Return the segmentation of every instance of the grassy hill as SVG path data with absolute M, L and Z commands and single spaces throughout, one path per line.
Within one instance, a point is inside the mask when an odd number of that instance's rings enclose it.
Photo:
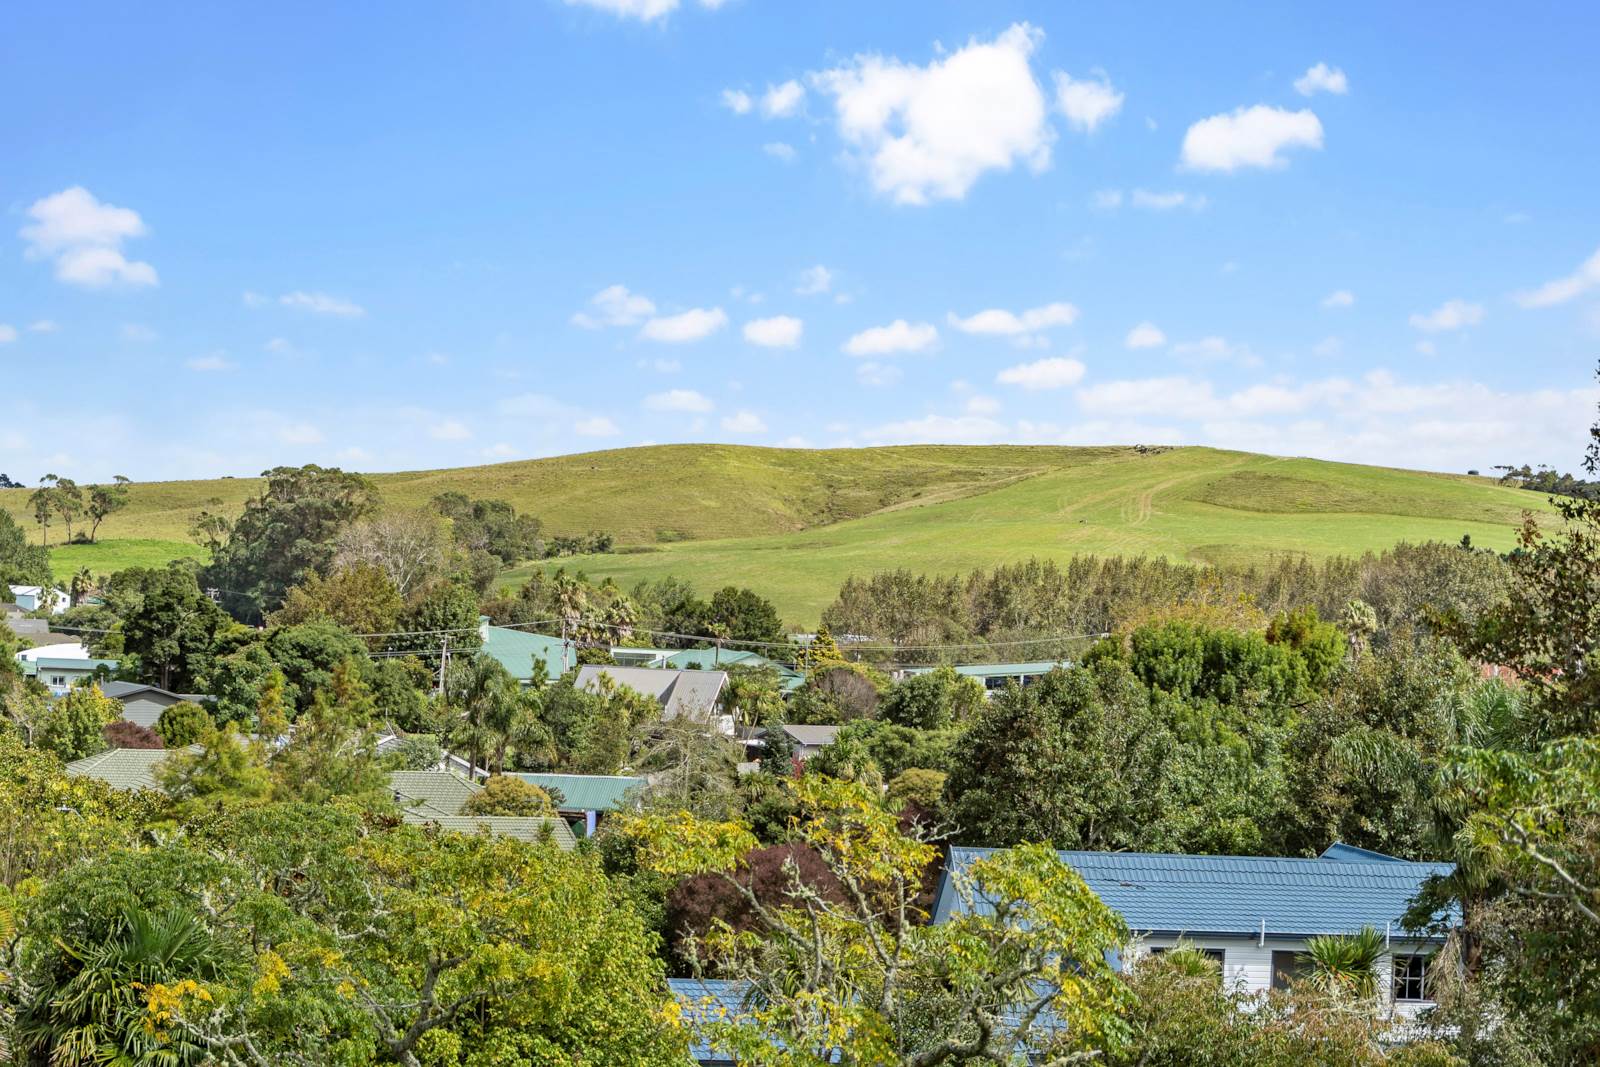
M 1202 562 L 1251 561 L 1289 552 L 1320 556 L 1381 549 L 1401 540 L 1457 540 L 1466 532 L 1483 546 L 1510 547 L 1522 509 L 1546 507 L 1540 496 L 1483 479 L 1196 448 L 1164 449 L 991 446 L 928 446 L 822 451 L 682 445 L 626 449 L 470 468 L 374 475 L 386 505 L 414 508 L 445 489 L 507 500 L 542 519 L 550 533 L 612 532 L 626 552 L 559 561 L 624 583 L 676 573 L 707 591 L 726 582 L 750 585 L 773 598 L 790 621 L 809 624 L 848 574 L 897 567 L 953 573 L 1033 555 L 1058 558 L 1085 553 L 1165 556 Z M 100 545 L 57 548 L 52 557 L 59 574 L 87 565 L 98 572 L 197 552 L 186 540 L 190 517 L 201 508 L 234 512 L 259 485 L 254 478 L 135 484 L 129 508 L 106 521 Z M 26 490 L 0 491 L 0 505 L 30 529 Z M 509 582 L 533 569 L 531 564 L 506 576 Z

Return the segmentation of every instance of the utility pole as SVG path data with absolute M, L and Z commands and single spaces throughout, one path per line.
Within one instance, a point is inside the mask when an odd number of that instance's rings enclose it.
M 567 622 L 564 616 L 561 621 L 562 672 L 563 676 L 569 668 L 568 655 Z
M 445 634 L 442 638 L 438 688 L 438 693 L 442 695 L 445 691 L 446 675 L 449 659 L 449 635 Z

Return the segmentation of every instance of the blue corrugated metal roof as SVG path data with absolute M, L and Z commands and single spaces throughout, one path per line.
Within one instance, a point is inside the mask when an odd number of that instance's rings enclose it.
M 1313 859 L 1062 851 L 1059 855 L 1135 932 L 1259 936 L 1264 928 L 1266 936 L 1300 937 L 1352 933 L 1364 926 L 1403 931 L 1402 917 L 1426 877 L 1450 873 L 1453 864 L 1419 863 L 1389 858 L 1351 862 L 1334 857 Z M 996 850 L 972 848 L 951 849 L 950 861 L 935 909 L 935 921 L 943 921 L 962 904 L 950 887 L 950 875 Z

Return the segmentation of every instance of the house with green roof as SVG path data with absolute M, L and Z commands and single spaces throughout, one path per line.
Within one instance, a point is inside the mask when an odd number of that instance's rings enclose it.
M 994 663 L 953 665 L 952 669 L 959 675 L 975 678 L 983 684 L 986 691 L 991 692 L 1002 689 L 1008 684 L 1014 682 L 1020 686 L 1028 686 L 1054 669 L 1067 669 L 1074 665 L 1069 662 L 1059 661 L 1033 661 L 1010 663 Z M 902 672 L 902 676 L 925 674 L 938 670 L 939 666 L 906 667 Z
M 623 807 L 637 804 L 638 793 L 648 784 L 644 778 L 627 776 L 558 774 L 553 773 L 517 773 L 513 776 L 544 790 L 554 798 L 559 793 L 557 808 L 562 815 L 583 821 L 586 836 L 592 836 L 602 816 Z
M 471 797 L 481 790 L 481 786 L 462 775 L 450 770 L 397 770 L 390 773 L 389 780 L 395 803 L 404 810 L 432 816 L 456 816 Z
M 565 820 L 558 817 L 432 815 L 409 811 L 403 814 L 404 821 L 411 824 L 437 828 L 443 831 L 469 834 L 482 833 L 511 838 L 530 843 L 549 842 L 565 852 L 576 848 L 576 839 Z
M 535 675 L 535 662 L 543 664 L 545 680 L 554 680 L 576 665 L 576 646 L 557 637 L 494 625 L 481 620 L 479 631 L 483 642 L 477 654 L 495 659 L 522 685 L 531 685 Z
M 104 781 L 114 789 L 129 792 L 144 789 L 159 791 L 161 787 L 156 777 L 156 769 L 174 751 L 162 749 L 144 749 L 114 748 L 66 764 L 65 771 L 69 776 L 94 778 Z M 192 753 L 200 751 L 199 746 L 190 746 L 184 751 Z

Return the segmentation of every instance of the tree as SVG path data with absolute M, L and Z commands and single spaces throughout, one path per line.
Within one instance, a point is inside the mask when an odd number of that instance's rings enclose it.
M 492 754 L 495 774 L 503 769 L 504 758 L 511 739 L 520 727 L 519 719 L 526 706 L 520 699 L 518 683 L 500 662 L 488 656 L 478 656 L 461 662 L 450 674 L 446 690 L 449 701 L 459 716 L 450 738 L 452 746 L 465 750 L 473 767 L 483 766 L 487 755 Z
M 514 776 L 494 774 L 485 781 L 482 789 L 472 795 L 462 807 L 462 814 L 480 816 L 511 816 L 534 817 L 556 815 L 556 810 L 552 798 L 542 789 Z
M 761 899 L 737 874 L 756 839 L 739 823 L 707 822 L 682 814 L 640 816 L 627 824 L 649 868 L 671 875 L 719 874 L 743 897 L 757 918 L 756 929 L 741 934 L 724 925 L 708 936 L 702 949 L 721 974 L 751 984 L 742 1008 L 724 1017 L 704 1020 L 701 1038 L 740 1063 L 851 1063 L 924 1067 L 928 1065 L 1010 1061 L 1023 1055 L 1051 1065 L 1075 1062 L 1121 1048 L 1126 1032 L 1121 1016 L 1131 999 L 1108 959 L 1128 938 L 1121 920 L 1049 848 L 1029 846 L 994 854 L 951 876 L 967 907 L 947 921 L 931 926 L 914 921 L 924 869 L 936 856 L 935 847 L 905 832 L 876 796 L 860 786 L 809 774 L 792 785 L 801 806 L 797 839 L 817 852 L 847 898 L 842 904 L 792 872 L 782 900 Z
M 85 508 L 85 501 L 82 488 L 71 478 L 57 478 L 54 484 L 53 494 L 53 505 L 57 513 L 61 518 L 65 527 L 66 540 L 69 544 L 73 539 L 72 526 L 83 515 Z
M 1378 993 L 1378 966 L 1388 950 L 1384 936 L 1369 926 L 1349 935 L 1323 935 L 1307 940 L 1305 956 L 1313 967 L 1311 981 L 1328 994 L 1347 996 L 1357 1000 L 1372 1000 Z
M 0 589 L 9 584 L 48 586 L 52 580 L 48 549 L 42 546 L 28 544 L 24 530 L 16 524 L 9 512 L 0 509 Z
M 390 796 L 387 773 L 376 752 L 377 738 L 372 726 L 374 708 L 355 659 L 344 660 L 335 668 L 328 685 L 316 692 L 309 708 L 297 718 L 287 743 L 272 751 L 268 761 L 273 799 L 322 804 L 339 797 L 374 806 Z
M 218 634 L 229 624 L 226 615 L 201 591 L 192 572 L 177 563 L 164 568 L 128 568 L 113 575 L 107 582 L 106 599 L 117 619 L 123 652 L 136 657 L 140 677 L 165 689 L 189 690 L 198 678 L 207 673 Z
M 377 567 L 385 573 L 401 597 L 408 598 L 435 579 L 442 569 L 446 553 L 444 535 L 438 517 L 421 510 L 388 510 L 360 520 L 340 530 L 335 540 L 334 569 L 348 569 L 358 565 Z
M 183 701 L 165 708 L 158 718 L 154 728 L 167 748 L 182 748 L 199 741 L 214 725 L 210 715 L 200 706 L 191 702 Z
M 268 620 L 271 625 L 284 626 L 319 620 L 334 622 L 357 634 L 383 635 L 394 631 L 399 616 L 405 606 L 401 594 L 384 570 L 370 563 L 358 562 L 335 571 L 327 577 L 313 573 L 300 584 L 289 589 L 281 608 L 270 614 Z M 389 638 L 375 636 L 367 639 L 373 649 L 383 648 Z
M 1365 649 L 1372 636 L 1378 630 L 1378 622 L 1376 614 L 1372 607 L 1361 599 L 1352 599 L 1346 605 L 1340 617 L 1340 624 L 1347 633 L 1351 650 L 1354 655 L 1359 656 Z
M 783 642 L 784 638 L 782 622 L 774 605 L 751 590 L 730 585 L 717 591 L 711 598 L 708 615 L 710 623 L 725 626 L 725 637 L 735 641 Z
M 91 524 L 88 538 L 91 543 L 96 541 L 99 527 L 106 518 L 127 506 L 129 479 L 121 475 L 115 475 L 112 485 L 91 485 L 88 492 L 87 511 Z
M 162 737 L 152 729 L 124 719 L 109 724 L 102 729 L 103 740 L 108 747 L 118 749 L 156 750 L 165 748 Z
M 895 724 L 922 729 L 942 729 L 956 722 L 965 722 L 981 709 L 984 699 L 983 686 L 975 679 L 959 675 L 953 668 L 946 666 L 925 673 L 912 675 L 895 684 L 883 699 L 881 714 L 884 719 Z
M 60 480 L 53 474 L 46 474 L 40 481 L 40 485 L 30 494 L 29 501 L 35 521 L 41 528 L 41 544 L 47 548 L 49 544 L 49 528 L 53 517 L 57 511 L 55 483 Z
M 204 573 L 205 584 L 226 590 L 224 603 L 241 621 L 256 622 L 267 612 L 280 606 L 289 589 L 312 573 L 327 574 L 335 554 L 335 540 L 342 529 L 377 510 L 377 491 L 365 477 L 336 469 L 309 465 L 302 467 L 277 467 L 263 473 L 266 482 L 259 494 L 249 499 Z
M 1176 742 L 1168 722 L 1152 711 L 1150 695 L 1125 666 L 1107 662 L 1049 674 L 1028 688 L 1008 687 L 994 696 L 970 726 L 962 744 L 966 755 L 952 766 L 947 784 L 950 816 L 961 840 L 993 846 L 1043 840 L 1061 848 L 1093 849 L 1170 848 L 1171 813 L 1182 806 L 1176 792 Z
M 122 718 L 122 705 L 104 695 L 97 684 L 78 685 L 51 704 L 39 721 L 35 737 L 40 746 L 54 753 L 65 762 L 74 761 L 103 750 L 106 746 L 103 734 L 104 728 Z

